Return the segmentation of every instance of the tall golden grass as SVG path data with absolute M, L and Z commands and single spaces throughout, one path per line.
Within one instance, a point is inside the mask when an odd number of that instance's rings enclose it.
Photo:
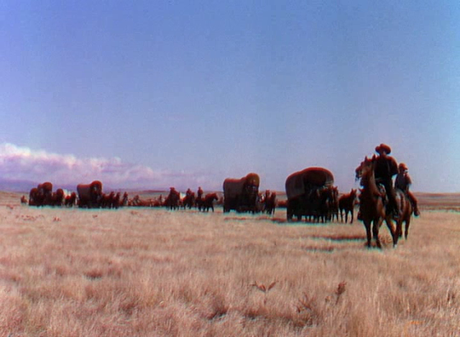
M 171 212 L 161 209 L 124 208 L 119 210 L 39 209 L 19 205 L 19 196 L 15 205 L 0 205 L 0 336 L 364 336 L 460 336 L 460 213 L 430 210 L 413 220 L 408 241 L 403 241 L 393 250 L 389 232 L 382 227 L 384 250 L 365 249 L 365 232 L 362 224 L 289 224 L 284 222 L 285 210 L 277 210 L 274 219 L 263 216 L 214 213 L 204 214 L 192 211 Z

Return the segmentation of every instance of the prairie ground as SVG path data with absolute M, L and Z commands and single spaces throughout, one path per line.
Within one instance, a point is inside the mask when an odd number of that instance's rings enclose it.
M 224 215 L 219 207 L 215 213 L 203 214 L 192 210 L 171 212 L 164 209 L 140 208 L 125 208 L 117 210 L 90 210 L 28 207 L 19 205 L 19 194 L 1 192 L 0 197 L 0 336 L 344 336 L 460 336 L 460 218 L 458 196 L 444 196 L 439 197 L 421 196 L 422 217 L 413 219 L 408 240 L 401 240 L 397 248 L 393 250 L 388 230 L 382 226 L 381 236 L 385 245 L 383 250 L 365 248 L 365 232 L 362 223 L 345 224 L 334 222 L 326 224 L 285 223 L 285 210 L 277 210 L 274 217 L 231 213 Z

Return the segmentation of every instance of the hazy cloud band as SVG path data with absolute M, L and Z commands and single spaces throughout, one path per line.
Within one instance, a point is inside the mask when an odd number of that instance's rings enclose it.
M 156 171 L 149 167 L 141 165 L 126 163 L 117 157 L 111 158 L 78 158 L 73 155 L 65 155 L 52 153 L 42 150 L 33 150 L 27 147 L 18 146 L 10 143 L 2 143 L 0 147 L 0 174 L 2 179 L 19 181 L 23 180 L 37 182 L 51 181 L 55 185 L 63 184 L 68 185 L 90 182 L 94 180 L 101 180 L 104 185 L 121 188 L 166 188 L 170 186 L 181 188 L 189 187 L 194 188 L 198 185 L 205 183 L 205 176 L 201 174 L 160 170 Z

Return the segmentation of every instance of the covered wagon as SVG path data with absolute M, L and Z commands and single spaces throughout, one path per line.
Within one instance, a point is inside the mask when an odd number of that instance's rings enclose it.
M 293 216 L 296 216 L 301 221 L 302 216 L 309 217 L 318 217 L 322 215 L 322 210 L 325 201 L 324 199 L 326 195 L 322 192 L 333 186 L 334 180 L 333 174 L 327 169 L 319 167 L 310 167 L 298 172 L 296 172 L 288 176 L 286 180 L 285 186 L 287 198 L 287 220 L 292 220 Z
M 82 208 L 97 208 L 101 207 L 102 197 L 102 183 L 98 179 L 89 184 L 81 184 L 77 185 L 78 201 L 78 206 Z
M 237 179 L 228 178 L 224 180 L 223 186 L 224 196 L 224 202 L 223 211 L 228 213 L 231 209 L 240 212 L 254 212 L 257 210 L 256 203 L 258 195 L 260 180 L 259 176 L 255 173 L 249 173 L 247 176 Z

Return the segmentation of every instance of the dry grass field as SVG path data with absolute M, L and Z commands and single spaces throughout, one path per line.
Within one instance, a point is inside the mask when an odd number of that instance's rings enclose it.
M 285 223 L 285 210 L 277 210 L 274 218 L 258 215 L 223 214 L 219 207 L 215 213 L 203 214 L 192 210 L 171 212 L 163 209 L 139 208 L 125 208 L 117 210 L 89 210 L 27 207 L 19 205 L 20 194 L 0 192 L 0 336 L 326 336 L 460 336 L 460 197 L 456 195 L 420 195 L 422 216 L 413 220 L 408 241 L 402 240 L 396 249 L 392 248 L 390 234 L 383 226 L 381 232 L 385 246 L 383 250 L 365 249 L 365 228 L 358 220 L 352 225 L 334 222 L 327 224 Z

